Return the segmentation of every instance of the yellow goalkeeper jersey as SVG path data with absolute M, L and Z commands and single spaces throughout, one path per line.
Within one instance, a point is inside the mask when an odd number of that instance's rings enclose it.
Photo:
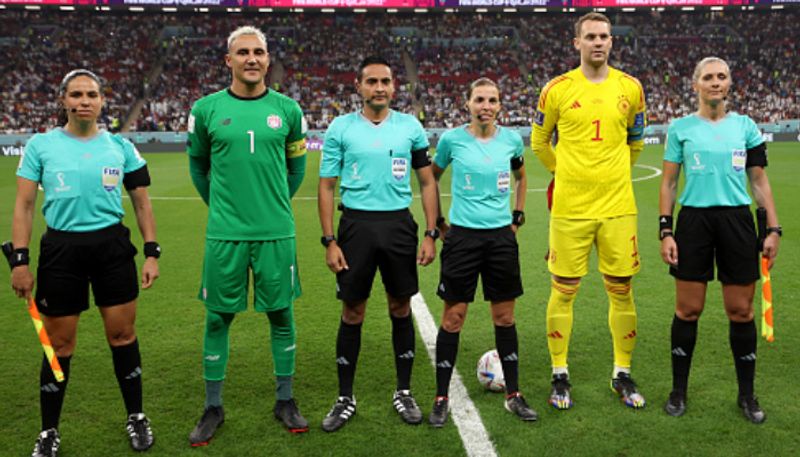
M 634 214 L 637 212 L 631 180 L 631 167 L 642 150 L 645 121 L 645 96 L 640 82 L 630 75 L 610 67 L 607 79 L 600 83 L 588 81 L 579 67 L 551 80 L 542 91 L 532 126 L 531 146 L 535 154 L 548 170 L 555 173 L 555 185 L 553 197 L 552 216 L 574 219 L 592 219 Z

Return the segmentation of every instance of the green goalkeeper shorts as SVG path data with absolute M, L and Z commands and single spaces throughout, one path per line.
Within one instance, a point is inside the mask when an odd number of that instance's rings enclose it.
M 268 312 L 283 309 L 290 306 L 294 300 L 302 294 L 296 262 L 296 246 L 294 238 L 268 241 L 238 241 L 206 240 L 204 263 L 199 297 L 209 310 L 224 313 L 233 313 L 246 310 L 249 279 L 251 270 L 254 284 L 254 309 L 259 312 Z

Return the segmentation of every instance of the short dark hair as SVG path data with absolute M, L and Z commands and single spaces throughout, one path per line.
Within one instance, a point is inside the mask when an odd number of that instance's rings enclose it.
M 381 56 L 377 55 L 373 55 L 367 57 L 363 59 L 358 68 L 357 80 L 360 82 L 363 78 L 363 72 L 364 68 L 370 65 L 382 65 L 386 66 L 391 70 L 391 66 L 388 60 Z
M 604 22 L 609 25 L 609 30 L 611 30 L 612 26 L 610 19 L 605 15 L 601 13 L 597 12 L 589 12 L 578 19 L 574 26 L 575 30 L 575 36 L 580 39 L 581 35 L 581 29 L 584 22 L 591 21 Z

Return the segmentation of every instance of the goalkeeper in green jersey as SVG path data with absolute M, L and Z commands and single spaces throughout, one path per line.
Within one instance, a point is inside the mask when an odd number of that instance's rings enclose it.
M 222 390 L 229 353 L 229 327 L 236 314 L 247 309 L 248 277 L 252 270 L 255 309 L 266 314 L 270 322 L 271 346 L 277 380 L 277 399 L 274 409 L 275 417 L 294 433 L 308 431 L 308 423 L 300 414 L 292 394 L 292 378 L 295 368 L 295 331 L 292 302 L 301 292 L 296 262 L 295 225 L 290 200 L 303 181 L 306 158 L 305 136 L 306 128 L 301 109 L 295 101 L 267 88 L 264 80 L 270 63 L 264 34 L 255 27 L 245 26 L 233 31 L 227 40 L 228 50 L 225 61 L 232 74 L 231 87 L 202 98 L 195 102 L 188 121 L 188 151 L 192 181 L 208 207 L 205 254 L 199 298 L 205 303 L 206 315 L 203 361 L 206 396 L 204 413 L 190 436 L 191 446 L 206 445 L 223 422 Z

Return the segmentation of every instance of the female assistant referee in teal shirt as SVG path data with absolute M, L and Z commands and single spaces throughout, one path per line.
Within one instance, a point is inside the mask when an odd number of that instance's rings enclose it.
M 710 56 L 698 62 L 692 78 L 699 105 L 697 113 L 675 120 L 669 127 L 663 165 L 663 174 L 660 195 L 660 223 L 661 255 L 676 280 L 676 307 L 671 332 L 673 388 L 664 409 L 671 416 L 682 416 L 686 409 L 688 377 L 697 335 L 697 322 L 704 308 L 707 283 L 714 279 L 714 263 L 722 286 L 724 307 L 729 320 L 729 336 L 739 387 L 738 404 L 746 418 L 754 423 L 762 423 L 766 417 L 754 394 L 754 383 L 757 333 L 753 318 L 753 303 L 755 284 L 759 277 L 758 242 L 750 209 L 751 199 L 747 191 L 748 180 L 757 205 L 767 210 L 767 233 L 762 252 L 771 267 L 777 254 L 781 233 L 770 185 L 764 168 L 767 164 L 766 146 L 756 125 L 750 117 L 726 111 L 726 101 L 731 85 L 731 70 L 724 60 Z M 682 167 L 685 174 L 685 186 L 679 200 L 682 206 L 674 235 L 672 229 L 672 216 L 676 200 L 678 177 Z
M 42 238 L 38 265 L 35 301 L 65 376 L 63 382 L 57 382 L 45 357 L 40 374 L 40 394 L 42 430 L 36 441 L 33 456 L 56 456 L 60 445 L 58 426 L 62 403 L 69 378 L 70 360 L 75 346 L 79 313 L 89 308 L 89 285 L 102 316 L 116 374 L 127 412 L 126 432 L 134 449 L 143 452 L 153 445 L 153 437 L 148 418 L 142 413 L 142 390 L 140 354 L 134 327 L 138 281 L 134 258 L 138 250 L 130 243 L 130 232 L 121 222 L 124 214 L 121 202 L 121 186 L 125 187 L 130 195 L 143 239 L 146 259 L 142 268 L 142 288 L 148 288 L 159 275 L 155 223 L 147 190 L 151 180 L 145 163 L 131 142 L 98 128 L 97 123 L 104 101 L 101 80 L 91 71 L 80 69 L 66 74 L 59 88 L 59 101 L 63 108 L 62 127 L 32 137 L 27 144 L 17 172 L 17 192 L 12 231 L 12 238 L 15 249 L 11 259 L 13 289 L 19 297 L 31 297 L 35 280 L 29 269 L 29 247 L 38 185 L 44 189 L 43 213 L 48 227 Z
M 468 304 L 474 300 L 478 277 L 482 278 L 484 298 L 491 303 L 491 313 L 495 328 L 495 338 L 505 377 L 507 394 L 505 407 L 522 420 L 535 421 L 539 416 L 528 405 L 518 389 L 518 341 L 514 318 L 515 299 L 523 294 L 516 232 L 524 222 L 524 208 L 526 193 L 526 177 L 523 162 L 523 141 L 517 132 L 498 126 L 495 122 L 501 107 L 499 89 L 489 78 L 481 78 L 471 83 L 467 97 L 471 120 L 469 124 L 445 132 L 438 143 L 434 163 L 434 176 L 439 179 L 447 166 L 452 165 L 452 203 L 449 215 L 451 227 L 441 224 L 442 232 L 446 232 L 441 257 L 441 273 L 437 293 L 445 301 L 444 312 L 436 343 L 436 370 L 437 392 L 429 422 L 435 427 L 442 427 L 446 423 L 449 409 L 448 390 L 457 355 L 460 331 L 466 317 Z M 511 179 L 513 175 L 515 200 L 513 215 L 510 209 Z

